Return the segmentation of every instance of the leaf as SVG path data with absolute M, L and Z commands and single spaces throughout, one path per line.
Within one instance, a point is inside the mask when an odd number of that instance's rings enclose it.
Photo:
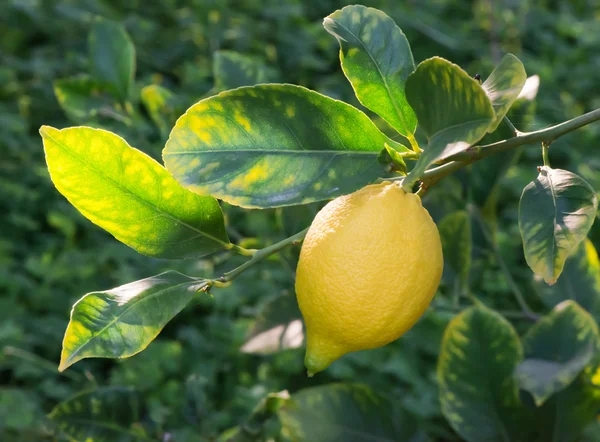
M 404 159 L 400 153 L 386 143 L 385 142 L 384 148 L 381 152 L 378 158 L 378 161 L 383 164 L 395 171 L 405 175 L 406 173 L 406 165 Z
M 536 180 L 525 187 L 519 205 L 519 228 L 522 236 L 525 256 L 527 263 L 534 273 L 541 276 L 549 284 L 554 284 L 560 275 L 566 260 L 586 236 L 594 221 L 598 205 L 596 194 L 589 184 L 577 175 L 567 171 L 543 166 Z
M 299 308 L 295 296 L 291 294 L 275 297 L 264 306 L 250 330 L 248 334 L 248 340 L 241 348 L 241 352 L 250 353 L 267 354 L 290 348 L 297 348 L 301 346 L 304 341 L 303 325 Z
M 573 255 L 567 259 L 561 276 L 555 284 L 551 286 L 540 282 L 537 286 L 540 293 L 540 298 L 545 305 L 551 308 L 564 301 L 570 299 L 575 301 L 595 318 L 600 323 L 600 262 L 597 252 L 590 240 L 586 239 L 579 244 Z
M 166 167 L 179 183 L 196 193 L 213 195 L 235 205 L 261 208 L 300 204 L 327 199 L 353 192 L 385 174 L 377 159 L 386 142 L 397 149 L 406 149 L 381 133 L 365 114 L 349 105 L 301 87 L 289 85 L 261 85 L 224 92 L 195 104 L 178 121 L 163 152 Z
M 58 404 L 48 416 L 71 440 L 81 441 L 108 442 L 151 441 L 145 434 L 140 424 L 140 403 L 138 395 L 131 389 L 124 387 L 103 387 L 95 390 L 85 391 L 76 395 L 69 399 Z
M 356 442 L 389 441 L 399 442 L 408 441 L 412 433 L 412 427 L 405 415 L 401 413 L 396 404 L 372 391 L 369 387 L 358 384 L 331 384 L 322 386 L 304 389 L 292 395 L 292 399 L 278 410 L 283 429 L 283 435 L 293 442 Z
M 445 264 L 451 268 L 458 277 L 463 288 L 468 282 L 469 273 L 471 264 L 472 246 L 471 223 L 470 217 L 467 211 L 462 210 L 448 214 L 438 223 L 438 227 L 442 243 L 444 260 Z
M 274 69 L 270 68 L 265 64 L 250 57 L 233 51 L 221 51 L 214 52 L 213 67 L 216 91 L 221 91 L 229 89 L 233 89 L 244 86 L 251 86 L 262 83 L 269 83 L 277 80 L 278 76 Z
M 523 352 L 518 336 L 512 325 L 496 312 L 482 306 L 468 308 L 452 320 L 445 331 L 437 369 L 440 386 L 440 396 L 443 414 L 453 428 L 461 437 L 470 442 L 487 442 L 528 440 L 517 426 L 517 417 L 522 411 L 518 396 L 517 385 L 513 377 L 514 369 L 521 360 Z
M 517 367 L 515 374 L 521 388 L 531 393 L 537 406 L 541 405 L 552 395 L 568 387 L 590 362 L 596 350 L 600 348 L 600 338 L 598 327 L 593 318 L 574 301 L 566 301 L 557 306 L 550 315 L 543 318 L 530 328 L 523 338 L 523 344 L 526 359 Z
M 379 115 L 401 134 L 411 139 L 417 125 L 417 119 L 413 110 L 408 103 L 405 93 L 407 76 L 416 69 L 409 44 L 404 34 L 391 18 L 381 11 L 359 5 L 351 5 L 335 12 L 324 19 L 323 25 L 328 32 L 337 38 L 340 45 L 340 56 L 342 68 L 361 104 Z
M 498 65 L 482 85 L 483 88 L 491 102 L 495 113 L 495 118 L 492 124 L 487 130 L 491 133 L 496 129 L 512 105 L 516 100 L 524 86 L 527 79 L 527 76 L 523 65 L 517 57 L 511 54 L 506 54 Z
M 90 65 L 92 76 L 99 82 L 106 85 L 121 101 L 126 101 L 135 77 L 135 48 L 128 34 L 122 25 L 106 19 L 97 19 L 92 26 L 88 41 L 88 47 L 90 58 Z
M 86 217 L 109 232 L 117 239 L 145 255 L 162 258 L 184 258 L 199 257 L 230 247 L 221 211 L 217 201 L 209 197 L 201 197 L 180 187 L 162 166 L 140 151 L 129 146 L 124 139 L 110 132 L 86 127 L 69 128 L 60 130 L 44 125 L 40 130 L 44 143 L 46 159 L 52 180 L 57 189 Z
M 62 371 L 81 359 L 93 357 L 114 358 L 125 358 L 137 354 L 146 348 L 168 322 L 184 308 L 203 284 L 202 280 L 190 277 L 174 271 L 170 271 L 137 281 L 106 291 L 88 293 L 74 305 L 64 338 L 59 371 Z
M 61 107 L 69 118 L 75 121 L 85 121 L 97 116 L 102 109 L 107 107 L 112 109 L 113 99 L 106 95 L 100 84 L 87 75 L 79 75 L 79 76 L 55 80 L 54 83 L 54 91 L 57 99 Z
M 141 100 L 148 112 L 151 118 L 158 128 L 163 138 L 167 139 L 171 129 L 175 123 L 179 113 L 175 101 L 175 96 L 172 92 L 165 88 L 155 84 L 144 87 L 141 91 Z
M 484 136 L 494 119 L 494 113 L 491 102 L 477 81 L 472 78 L 458 66 L 438 57 L 434 57 L 420 63 L 416 70 L 408 78 L 406 85 L 407 100 L 416 113 L 420 125 L 429 140 L 427 147 L 406 179 L 407 186 L 415 183 L 422 175 L 429 165 L 434 162 L 465 150 Z

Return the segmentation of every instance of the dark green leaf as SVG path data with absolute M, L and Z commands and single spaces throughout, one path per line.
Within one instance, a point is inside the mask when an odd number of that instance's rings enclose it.
M 437 224 L 442 242 L 444 259 L 445 264 L 450 267 L 459 279 L 462 287 L 467 284 L 468 280 L 471 263 L 472 247 L 471 222 L 468 211 L 460 210 L 447 215 Z
M 463 151 L 483 137 L 494 119 L 494 113 L 491 102 L 477 81 L 472 78 L 458 66 L 438 57 L 434 57 L 419 64 L 417 68 L 408 78 L 406 85 L 407 100 L 416 113 L 420 126 L 424 131 L 429 141 L 428 145 L 406 179 L 406 183 L 413 183 L 420 178 L 427 167 L 435 161 Z
M 527 440 L 517 427 L 516 420 L 522 409 L 518 397 L 518 390 L 513 374 L 515 368 L 522 358 L 523 351 L 517 334 L 512 325 L 496 312 L 482 306 L 467 309 L 452 320 L 445 331 L 440 356 L 438 360 L 438 372 L 442 410 L 446 418 L 457 433 L 469 442 L 497 442 Z
M 549 284 L 554 284 L 560 275 L 566 260 L 586 237 L 595 219 L 597 208 L 597 199 L 596 194 L 589 184 L 577 175 L 567 171 L 544 166 L 539 169 L 541 174 L 524 189 L 519 206 L 519 226 L 523 240 L 525 257 L 529 267 Z
M 498 126 L 508 111 L 519 95 L 527 79 L 526 73 L 522 63 L 517 57 L 511 54 L 506 54 L 499 64 L 485 81 L 482 86 L 491 102 L 495 113 L 495 118 L 493 124 L 488 128 L 488 132 L 493 132 Z
M 369 387 L 356 384 L 331 384 L 305 389 L 293 395 L 291 400 L 278 410 L 283 425 L 283 434 L 293 442 L 383 442 L 390 441 L 398 442 L 409 441 L 412 431 L 408 420 L 396 404 L 372 391 Z
M 215 90 L 220 91 L 263 83 L 268 83 L 276 81 L 278 77 L 277 73 L 263 63 L 248 56 L 231 51 L 216 51 L 214 54 L 213 65 L 215 84 Z
M 405 85 L 407 77 L 415 68 L 413 57 L 409 44 L 404 34 L 391 18 L 381 11 L 359 5 L 351 5 L 337 11 L 325 18 L 323 23 L 326 30 L 337 38 L 341 48 L 340 53 L 341 65 L 346 76 L 352 85 L 358 99 L 363 105 L 379 115 L 401 134 L 411 139 L 416 128 L 417 120 L 414 112 L 406 100 Z
M 262 85 L 235 89 L 201 101 L 192 107 L 178 121 L 163 152 L 166 167 L 183 186 L 200 194 L 213 195 L 235 205 L 260 208 L 300 204 L 332 198 L 355 191 L 384 174 L 383 168 L 377 159 L 386 142 L 397 149 L 406 149 L 389 139 L 360 111 L 346 104 L 301 87 L 289 85 Z
M 552 395 L 568 387 L 591 360 L 595 351 L 600 348 L 600 337 L 597 326 L 593 318 L 574 301 L 565 301 L 557 306 L 550 315 L 543 318 L 532 327 L 523 338 L 523 344 L 526 359 L 517 368 L 515 373 L 521 388 L 531 393 L 537 405 L 541 405 Z
M 109 442 L 119 442 L 152 441 L 145 434 L 139 422 L 140 416 L 140 405 L 138 396 L 133 390 L 123 387 L 107 387 L 89 391 L 83 392 L 57 405 L 48 416 L 71 440 L 78 441 Z
M 199 196 L 180 187 L 162 166 L 140 151 L 129 146 L 124 139 L 110 132 L 84 127 L 78 127 L 59 130 L 44 125 L 40 131 L 43 138 L 47 162 L 51 177 L 58 190 L 86 217 L 112 234 L 119 240 L 143 254 L 163 258 L 178 258 L 199 257 L 230 247 L 219 205 L 214 198 Z
M 97 19 L 94 23 L 88 39 L 91 72 L 96 81 L 107 86 L 122 101 L 127 100 L 135 75 L 135 48 L 123 25 L 104 19 Z
M 112 109 L 112 105 L 114 101 L 111 97 L 107 96 L 100 84 L 87 75 L 81 75 L 79 76 L 56 80 L 54 83 L 54 91 L 57 99 L 61 107 L 72 121 L 84 122 L 91 118 L 95 117 L 106 108 Z
M 167 323 L 184 308 L 194 295 L 203 285 L 202 280 L 189 277 L 174 271 L 169 271 L 161 274 L 134 282 L 106 291 L 88 293 L 73 306 L 70 320 L 64 337 L 59 370 L 62 371 L 81 359 L 93 357 L 114 358 L 123 358 L 132 356 L 144 350 L 156 337 Z
M 591 241 L 587 239 L 580 243 L 573 255 L 568 258 L 566 262 L 561 276 L 555 285 L 549 286 L 544 283 L 537 284 L 542 302 L 551 308 L 565 300 L 571 299 L 575 301 L 595 318 L 597 322 L 600 322 L 600 261 L 597 253 Z

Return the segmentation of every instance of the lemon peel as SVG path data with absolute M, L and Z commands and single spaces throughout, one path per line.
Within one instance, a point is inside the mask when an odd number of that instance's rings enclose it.
M 442 275 L 443 263 L 442 247 L 437 227 L 417 195 L 406 193 L 395 183 L 386 182 L 367 186 L 351 194 L 334 199 L 317 214 L 304 240 L 297 269 L 296 286 L 297 299 L 306 325 L 307 347 L 305 362 L 309 376 L 323 370 L 346 353 L 383 346 L 397 339 L 413 326 L 427 308 L 437 289 Z

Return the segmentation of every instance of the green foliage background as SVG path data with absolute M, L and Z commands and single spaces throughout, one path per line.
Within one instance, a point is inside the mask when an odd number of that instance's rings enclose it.
M 139 103 L 141 87 L 157 83 L 175 94 L 169 98 L 173 118 L 202 97 L 244 82 L 223 60 L 213 73 L 215 50 L 226 50 L 248 55 L 270 67 L 266 78 L 298 84 L 359 106 L 339 66 L 338 43 L 321 27 L 322 18 L 348 3 L 331 0 L 158 1 L 60 0 L 32 1 L 6 0 L 0 16 L 0 349 L 0 441 L 64 440 L 45 417 L 59 402 L 95 386 L 132 387 L 137 391 L 136 406 L 120 401 L 145 426 L 149 441 L 261 440 L 272 436 L 299 440 L 292 424 L 279 436 L 279 420 L 269 411 L 278 397 L 264 398 L 270 393 L 286 390 L 291 392 L 333 382 L 360 382 L 387 396 L 406 418 L 404 429 L 416 441 L 460 440 L 441 414 L 435 368 L 444 328 L 454 315 L 450 310 L 457 289 L 466 287 L 487 305 L 500 310 L 517 310 L 508 273 L 536 312 L 548 312 L 553 305 L 538 295 L 548 289 L 535 281 L 524 260 L 517 220 L 517 207 L 522 188 L 537 175 L 536 166 L 541 163 L 539 147 L 524 147 L 518 168 L 510 165 L 513 157 L 506 158 L 507 172 L 496 182 L 487 178 L 485 167 L 495 168 L 497 159 L 451 177 L 428 193 L 424 202 L 437 222 L 459 209 L 482 214 L 473 217 L 470 275 L 462 269 L 446 274 L 433 308 L 406 337 L 381 349 L 349 355 L 311 380 L 304 373 L 302 348 L 277 349 L 248 347 L 248 337 L 300 318 L 293 299 L 293 276 L 298 250 L 289 250 L 254 267 L 213 298 L 203 297 L 179 314 L 143 353 L 126 360 L 85 360 L 62 374 L 57 372 L 61 343 L 71 305 L 85 293 L 113 287 L 172 269 L 191 274 L 218 275 L 244 261 L 242 256 L 172 263 L 140 256 L 82 217 L 54 188 L 48 176 L 38 131 L 41 124 L 61 128 L 83 123 L 112 130 L 157 160 L 173 120 L 164 125 Z M 396 1 L 363 1 L 388 13 L 406 34 L 417 62 L 438 54 L 485 78 L 507 51 L 521 58 L 529 75 L 540 75 L 536 117 L 530 122 L 518 110 L 510 116 L 516 128 L 541 128 L 600 107 L 598 76 L 600 69 L 600 8 L 587 0 L 559 1 Z M 131 110 L 117 106 L 95 115 L 65 115 L 54 93 L 55 81 L 91 71 L 86 37 L 97 15 L 123 23 L 135 44 L 137 69 Z M 295 233 L 308 225 L 320 205 L 245 211 L 223 203 L 230 238 L 258 248 Z M 552 166 L 574 171 L 600 190 L 599 124 L 561 138 L 551 147 Z M 280 413 L 282 422 L 311 420 L 287 407 Z M 596 222 L 589 239 L 600 249 L 600 225 Z M 587 430 L 587 442 L 600 440 L 598 425 Z M 364 393 L 339 386 L 339 397 Z M 513 324 L 521 335 L 527 323 L 516 319 Z M 494 228 L 490 232 L 477 221 L 482 218 Z M 590 301 L 588 310 L 597 317 L 597 305 Z M 581 277 L 565 275 L 582 284 Z

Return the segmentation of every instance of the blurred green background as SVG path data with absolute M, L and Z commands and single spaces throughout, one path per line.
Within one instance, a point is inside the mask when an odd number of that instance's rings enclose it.
M 72 304 L 87 292 L 114 287 L 173 268 L 192 275 L 217 275 L 243 262 L 243 258 L 220 255 L 205 261 L 169 262 L 142 257 L 87 221 L 54 189 L 46 169 L 39 128 L 43 123 L 60 128 L 81 124 L 108 128 L 158 160 L 173 120 L 201 97 L 247 82 L 237 67 L 248 62 L 267 80 L 299 84 L 359 106 L 340 68 L 337 41 L 321 27 L 323 17 L 349 3 L 335 0 L 128 0 L 0 0 L 0 426 L 0 441 L 68 440 L 45 417 L 58 403 L 81 391 L 99 386 L 132 387 L 139 393 L 140 421 L 151 440 L 177 441 L 244 440 L 279 440 L 279 422 L 269 412 L 251 414 L 266 394 L 335 382 L 360 382 L 391 396 L 406 417 L 414 441 L 459 441 L 442 416 L 438 400 L 435 370 L 441 335 L 452 313 L 433 308 L 403 339 L 381 349 L 349 355 L 313 379 L 306 378 L 302 358 L 301 339 L 292 285 L 298 249 L 291 249 L 249 270 L 229 288 L 214 290 L 214 297 L 201 297 L 175 318 L 145 352 L 126 360 L 85 360 L 61 374 L 57 370 L 62 338 Z M 600 4 L 592 0 L 478 0 L 362 1 L 388 13 L 406 33 L 417 63 L 438 54 L 485 78 L 507 51 L 521 58 L 529 75 L 540 75 L 535 118 L 516 111 L 510 116 L 518 129 L 539 129 L 600 107 Z M 475 227 L 471 289 L 487 304 L 507 311 L 516 309 L 507 275 L 498 264 L 498 253 L 529 302 L 537 311 L 547 311 L 537 295 L 537 285 L 524 261 L 517 224 L 517 204 L 523 187 L 537 175 L 535 168 L 541 161 L 539 147 L 525 147 L 518 166 L 508 162 L 506 175 L 492 182 L 476 171 L 455 175 L 427 194 L 425 202 L 435 220 L 470 203 L 484 211 L 498 244 L 495 251 Z M 63 80 L 89 72 L 88 31 L 97 15 L 124 24 L 136 48 L 137 73 L 131 103 L 124 108 L 91 91 L 78 90 L 75 83 L 62 83 L 74 101 L 59 104 L 55 90 Z M 308 226 L 319 205 L 272 210 L 246 210 L 224 205 L 230 237 L 250 247 L 263 247 Z M 566 168 L 586 178 L 595 189 L 600 189 L 600 125 L 596 124 L 564 137 L 551 146 L 552 166 Z M 158 85 L 173 92 L 158 113 L 152 111 L 152 100 L 140 92 L 148 85 Z M 452 280 L 445 277 L 438 301 L 451 297 Z M 593 244 L 600 248 L 600 225 L 592 229 Z M 494 185 L 498 203 L 490 210 L 488 195 Z M 589 441 L 600 440 L 600 433 L 589 430 Z

